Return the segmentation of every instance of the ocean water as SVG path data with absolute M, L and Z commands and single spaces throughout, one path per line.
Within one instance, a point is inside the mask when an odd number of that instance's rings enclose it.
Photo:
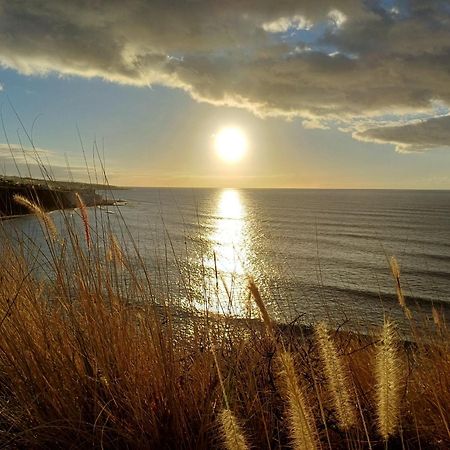
M 445 314 L 450 306 L 450 191 L 350 190 L 178 189 L 137 188 L 113 192 L 114 197 L 126 200 L 128 205 L 99 211 L 108 220 L 123 246 L 131 249 L 131 240 L 137 246 L 151 273 L 167 272 L 174 300 L 202 309 L 206 306 L 216 312 L 241 316 L 252 310 L 248 300 L 247 277 L 252 276 L 257 283 L 272 315 L 279 321 L 308 323 L 321 319 L 351 327 L 379 325 L 387 313 L 402 322 L 403 314 L 396 300 L 395 286 L 389 267 L 389 259 L 394 254 L 400 264 L 403 287 L 409 307 L 420 320 L 431 320 L 432 305 Z M 29 232 L 34 219 L 28 217 L 18 224 Z

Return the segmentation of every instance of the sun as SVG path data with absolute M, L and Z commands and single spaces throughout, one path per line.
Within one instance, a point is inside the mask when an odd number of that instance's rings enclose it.
M 227 127 L 220 130 L 214 137 L 214 142 L 215 150 L 223 161 L 230 163 L 234 163 L 240 161 L 246 153 L 248 145 L 247 138 L 244 132 L 239 127 Z

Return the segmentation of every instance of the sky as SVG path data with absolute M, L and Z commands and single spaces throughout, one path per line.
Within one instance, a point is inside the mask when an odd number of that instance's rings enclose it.
M 38 176 L 36 159 L 51 167 L 55 178 L 87 180 L 87 172 L 101 179 L 101 159 L 111 183 L 132 186 L 315 188 L 395 188 L 450 189 L 450 3 L 443 0 L 239 0 L 82 1 L 78 0 L 0 0 L 0 101 L 2 125 L 0 131 L 0 173 Z M 242 159 L 233 163 L 222 160 L 215 150 L 215 137 L 226 127 L 238 127 L 247 138 L 247 151 Z

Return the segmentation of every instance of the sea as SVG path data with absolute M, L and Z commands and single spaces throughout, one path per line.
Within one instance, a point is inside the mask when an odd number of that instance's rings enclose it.
M 313 323 L 319 320 L 330 322 L 335 326 L 358 328 L 378 327 L 387 315 L 400 323 L 405 323 L 405 315 L 397 300 L 396 283 L 390 269 L 391 258 L 395 257 L 400 268 L 401 285 L 408 307 L 417 321 L 433 323 L 432 307 L 445 319 L 450 307 L 450 191 L 410 190 L 241 189 L 130 188 L 106 193 L 110 197 L 126 201 L 122 206 L 89 208 L 91 220 L 106 220 L 114 235 L 136 264 L 145 264 L 155 282 L 178 306 L 240 317 L 255 315 L 248 290 L 249 277 L 255 281 L 270 313 L 275 320 L 285 323 Z M 34 242 L 40 239 L 36 219 L 31 216 L 4 223 L 29 235 Z M 61 212 L 52 212 L 56 223 Z M 76 213 L 73 220 L 80 222 Z

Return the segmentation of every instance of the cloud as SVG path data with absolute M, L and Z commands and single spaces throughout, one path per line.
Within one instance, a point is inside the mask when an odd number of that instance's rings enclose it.
M 272 33 L 276 33 L 285 32 L 291 29 L 298 30 L 309 30 L 313 25 L 313 24 L 300 15 L 295 15 L 291 17 L 281 17 L 273 21 L 264 23 L 262 24 L 262 28 L 266 31 Z
M 2 83 L 0 83 L 0 92 L 4 90 L 4 87 Z
M 332 9 L 328 14 L 329 19 L 334 23 L 337 28 L 341 28 L 347 20 L 347 16 L 340 11 L 335 9 Z
M 51 150 L 39 148 L 31 149 L 33 148 L 25 148 L 19 145 L 15 144 L 0 143 L 0 161 L 10 160 L 15 161 L 19 163 L 28 163 L 26 162 L 37 164 L 43 159 L 56 158 L 61 157 L 58 153 Z
M 65 155 L 53 150 L 41 148 L 24 147 L 19 144 L 0 143 L 0 174 L 9 174 L 25 176 L 29 175 L 40 178 L 46 178 L 50 176 L 56 178 L 69 179 L 73 174 L 78 179 L 88 180 L 87 170 L 90 172 L 91 176 L 95 176 L 95 168 L 91 166 L 87 167 L 81 155 L 75 154 L 67 154 Z M 114 175 L 116 170 L 108 170 L 109 175 Z
M 428 150 L 434 148 L 450 147 L 450 116 L 444 116 L 442 117 L 434 118 L 427 120 L 410 123 L 405 125 L 389 126 L 375 128 L 371 128 L 361 132 L 354 133 L 354 137 L 361 140 L 383 143 L 395 144 L 397 152 L 414 152 Z
M 298 117 L 310 124 L 328 123 L 333 120 L 348 123 L 387 114 L 402 115 L 420 112 L 433 113 L 433 102 L 439 101 L 448 108 L 450 104 L 450 11 L 446 0 L 414 0 L 393 2 L 352 0 L 284 0 L 276 3 L 271 0 L 253 0 L 218 2 L 174 0 L 170 1 L 116 0 L 107 2 L 82 0 L 39 0 L 16 2 L 0 0 L 0 64 L 26 74 L 58 74 L 102 78 L 111 82 L 142 86 L 157 84 L 182 89 L 199 101 L 245 108 L 260 116 Z

